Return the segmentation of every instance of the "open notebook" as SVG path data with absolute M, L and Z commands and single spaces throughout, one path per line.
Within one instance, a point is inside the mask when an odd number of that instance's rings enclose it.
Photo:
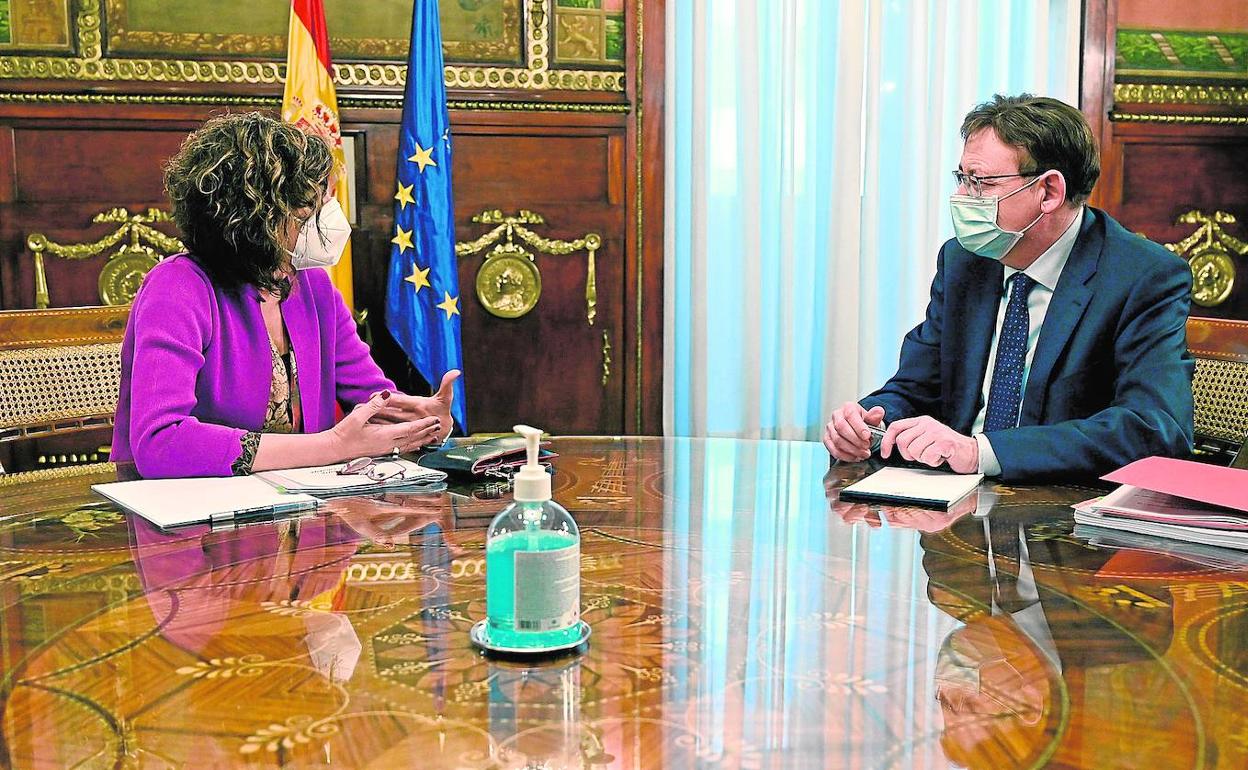
M 169 528 L 208 523 L 228 526 L 251 521 L 263 521 L 315 508 L 321 501 L 309 495 L 285 493 L 253 475 L 221 478 L 156 479 L 95 484 L 92 489 L 126 510 L 141 516 L 162 528 Z

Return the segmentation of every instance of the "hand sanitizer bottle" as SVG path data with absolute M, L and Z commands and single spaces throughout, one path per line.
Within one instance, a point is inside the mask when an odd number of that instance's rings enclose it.
M 484 648 L 503 652 L 548 652 L 577 646 L 587 638 L 589 629 L 580 619 L 580 530 L 567 510 L 551 500 L 551 477 L 538 461 L 541 430 L 518 424 L 514 429 L 526 439 L 527 461 L 514 478 L 514 500 L 491 522 L 486 538 L 486 621 L 473 629 L 473 640 Z

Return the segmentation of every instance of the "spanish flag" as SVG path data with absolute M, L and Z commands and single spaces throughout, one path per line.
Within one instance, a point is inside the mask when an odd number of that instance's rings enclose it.
M 335 195 L 345 213 L 350 216 L 345 164 L 337 103 L 332 78 L 332 66 L 323 4 L 322 0 L 292 0 L 289 29 L 287 71 L 282 110 L 282 120 L 323 135 L 332 147 L 339 171 Z M 354 310 L 351 251 L 349 242 L 340 260 L 329 272 L 332 281 L 341 292 L 348 308 Z

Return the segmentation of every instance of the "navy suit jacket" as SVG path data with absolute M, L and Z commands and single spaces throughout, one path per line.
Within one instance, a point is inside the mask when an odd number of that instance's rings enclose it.
M 1185 456 L 1191 453 L 1193 438 L 1192 376 L 1195 364 L 1187 351 L 1185 329 L 1190 300 L 1191 270 L 1181 258 L 1129 231 L 1103 212 L 1086 206 L 1076 242 L 1055 289 L 1037 341 L 1022 404 L 1019 427 L 986 433 L 1007 482 L 1098 476 L 1140 458 L 1152 455 Z M 1003 289 L 1004 265 L 971 253 L 951 239 L 941 248 L 925 320 L 908 333 L 903 341 L 898 372 L 881 388 L 860 401 L 864 407 L 883 406 L 886 422 L 927 414 L 968 436 L 981 405 L 987 359 Z

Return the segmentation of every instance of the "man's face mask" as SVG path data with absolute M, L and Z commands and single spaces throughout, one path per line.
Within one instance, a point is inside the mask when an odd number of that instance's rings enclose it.
M 1039 176 L 1004 196 L 990 196 L 980 197 L 954 194 L 949 198 L 955 234 L 958 241 L 965 249 L 982 257 L 998 260 L 1003 259 L 1025 234 L 1044 215 L 1042 210 L 1034 220 L 1020 231 L 1008 231 L 1000 227 L 997 222 L 999 203 L 1037 183 L 1044 176 Z
M 301 226 L 294 250 L 290 252 L 293 268 L 297 270 L 331 267 L 338 262 L 349 240 L 351 229 L 348 220 L 337 199 L 331 199 L 322 206 L 316 217 L 310 218 Z

